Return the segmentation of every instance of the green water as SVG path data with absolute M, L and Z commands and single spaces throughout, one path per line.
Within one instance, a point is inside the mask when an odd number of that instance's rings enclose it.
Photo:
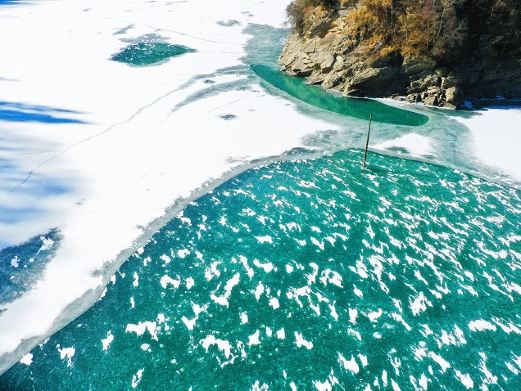
M 146 66 L 159 64 L 172 57 L 174 57 L 194 51 L 193 49 L 180 45 L 175 45 L 163 42 L 138 42 L 128 46 L 118 53 L 112 56 L 112 60 L 135 66 Z
M 258 76 L 268 83 L 294 97 L 302 101 L 322 109 L 343 115 L 368 120 L 371 113 L 375 122 L 387 123 L 396 125 L 419 126 L 426 124 L 428 121 L 428 117 L 421 114 L 387 105 L 377 101 L 369 99 L 357 98 L 351 98 L 340 95 L 333 94 L 317 86 L 311 86 L 306 84 L 304 79 L 286 75 L 276 68 L 272 66 L 260 64 L 254 64 L 250 67 Z
M 190 389 L 326 389 L 329 384 L 345 390 L 387 389 L 398 386 L 403 390 L 421 389 L 426 383 L 431 390 L 459 390 L 471 385 L 476 389 L 521 390 L 521 277 L 521 191 L 465 175 L 460 172 L 418 162 L 370 154 L 369 170 L 360 170 L 361 151 L 351 150 L 315 160 L 275 163 L 243 173 L 193 203 L 156 234 L 145 247 L 133 255 L 115 275 L 102 299 L 92 308 L 32 352 L 32 365 L 17 364 L 0 378 L 0 388 L 15 390 L 57 390 Z

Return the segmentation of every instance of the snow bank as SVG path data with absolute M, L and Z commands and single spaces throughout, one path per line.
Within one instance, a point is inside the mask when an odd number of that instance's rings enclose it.
M 403 148 L 407 150 L 411 155 L 416 156 L 424 156 L 432 154 L 434 152 L 431 143 L 431 139 L 425 136 L 413 133 L 409 133 L 394 139 L 388 140 L 373 146 L 373 149 L 382 150 L 397 148 Z
M 521 109 L 509 107 L 497 107 L 494 108 L 477 111 L 475 115 L 469 118 L 454 118 L 469 128 L 472 135 L 474 152 L 481 161 L 488 165 L 500 170 L 505 174 L 521 182 L 521 154 L 519 151 L 521 144 Z

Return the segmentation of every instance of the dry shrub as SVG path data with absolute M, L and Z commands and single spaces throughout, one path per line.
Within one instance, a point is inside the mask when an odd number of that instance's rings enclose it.
M 374 55 L 384 56 L 398 50 L 403 57 L 427 56 L 440 61 L 457 61 L 458 57 L 467 56 L 479 45 L 488 45 L 495 56 L 521 53 L 521 0 L 295 0 L 288 8 L 288 14 L 295 27 L 301 32 L 311 25 L 306 22 L 317 17 L 317 10 L 333 10 L 340 8 L 347 9 L 334 25 L 343 27 L 339 33 L 343 34 L 351 41 L 358 42 L 359 46 L 364 47 Z

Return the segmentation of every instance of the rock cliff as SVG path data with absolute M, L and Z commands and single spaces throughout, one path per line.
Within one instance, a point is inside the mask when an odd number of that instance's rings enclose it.
M 458 0 L 459 8 L 455 9 L 451 20 L 435 15 L 449 12 L 443 8 L 430 10 L 431 15 L 414 28 L 410 22 L 404 21 L 403 15 L 411 15 L 413 11 L 407 8 L 416 1 L 412 0 L 400 9 L 399 2 L 391 0 L 360 0 L 317 2 L 302 0 L 296 0 L 289 9 L 294 25 L 280 59 L 281 69 L 291 75 L 305 77 L 308 83 L 320 85 L 327 89 L 333 89 L 351 96 L 392 97 L 433 106 L 456 108 L 463 104 L 465 99 L 493 98 L 500 96 L 508 98 L 521 97 L 521 12 L 517 3 L 507 16 L 502 16 L 504 25 L 498 25 L 499 20 L 484 20 L 483 13 L 494 13 L 489 9 L 477 9 L 464 7 L 465 0 Z M 441 30 L 438 36 L 431 37 L 431 31 Z M 292 7 L 299 7 L 297 17 Z M 425 12 L 418 14 L 418 18 L 425 17 Z M 417 38 L 407 38 L 408 34 Z

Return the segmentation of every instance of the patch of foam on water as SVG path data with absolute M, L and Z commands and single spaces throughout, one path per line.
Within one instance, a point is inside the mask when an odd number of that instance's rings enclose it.
M 162 254 L 160 257 L 160 258 L 165 264 L 169 264 L 171 261 L 171 257 L 166 254 Z
M 257 241 L 262 244 L 265 243 L 271 244 L 273 243 L 273 239 L 272 237 L 268 235 L 263 235 L 265 236 L 256 236 Z
M 213 301 L 218 304 L 223 306 L 227 306 L 229 305 L 229 301 L 228 300 L 231 295 L 232 291 L 235 286 L 239 284 L 240 280 L 240 274 L 236 273 L 231 279 L 227 281 L 224 287 L 224 292 L 222 295 L 218 296 L 213 293 L 210 296 L 212 300 Z
M 378 311 L 374 311 L 367 314 L 368 319 L 373 323 L 377 322 L 378 320 L 382 315 L 383 314 L 383 310 L 381 309 L 376 310 Z
M 470 375 L 467 373 L 463 373 L 458 370 L 455 370 L 456 377 L 458 378 L 460 382 L 464 385 L 466 389 L 470 389 L 474 388 L 474 382 Z
M 58 351 L 60 355 L 61 360 L 67 360 L 67 365 L 68 367 L 72 367 L 72 358 L 74 357 L 75 353 L 75 349 L 74 347 L 62 348 L 58 345 Z
M 258 330 L 256 330 L 256 332 L 248 337 L 248 346 L 251 346 L 260 345 L 260 331 Z
M 248 259 L 245 256 L 241 255 L 240 254 L 239 259 L 241 263 L 245 269 L 249 278 L 251 279 L 254 277 L 255 273 L 255 271 L 250 267 L 248 263 Z
M 195 280 L 191 277 L 187 277 L 185 281 L 185 285 L 187 289 L 191 289 L 195 284 Z
M 49 251 L 53 246 L 55 242 L 54 241 L 52 238 L 50 238 L 42 236 L 41 239 L 42 240 L 42 244 L 38 252 L 39 253 L 43 251 Z
M 161 276 L 160 283 L 164 290 L 165 289 L 170 285 L 175 289 L 179 288 L 181 282 L 179 278 L 175 279 L 167 275 Z
M 434 352 L 429 352 L 429 355 L 432 359 L 434 361 L 439 365 L 442 372 L 443 373 L 447 371 L 447 369 L 451 367 L 451 364 L 440 355 Z
M 344 369 L 348 370 L 354 374 L 357 375 L 360 370 L 358 363 L 357 363 L 355 358 L 352 355 L 350 360 L 348 360 L 340 353 L 338 353 L 338 359 L 339 363 L 343 366 Z
M 17 268 L 19 267 L 20 259 L 19 260 L 18 256 L 16 256 L 12 258 L 10 262 L 11 267 Z
M 428 389 L 428 379 L 424 373 L 422 373 L 418 379 L 414 378 L 414 376 L 410 375 L 410 379 L 413 386 L 415 390 L 427 391 Z
M 331 269 L 325 269 L 321 274 L 320 281 L 325 285 L 332 284 L 337 286 L 342 289 L 342 277 L 338 272 L 330 270 Z
M 277 309 L 280 307 L 280 304 L 278 299 L 274 297 L 271 297 L 269 301 L 269 305 L 274 309 L 276 310 Z
M 104 351 L 108 350 L 109 347 L 113 340 L 114 340 L 114 336 L 110 330 L 107 333 L 107 337 L 101 340 L 102 344 L 102 348 Z
M 294 333 L 295 337 L 295 342 L 297 347 L 303 347 L 309 350 L 311 350 L 313 347 L 313 343 L 309 341 L 306 340 L 300 332 L 296 332 Z
M 132 377 L 131 383 L 131 387 L 134 389 L 137 388 L 142 379 L 143 374 L 144 372 L 144 368 L 140 368 Z
M 33 356 L 33 354 L 31 353 L 26 353 L 28 354 L 24 355 L 20 361 L 20 363 L 25 364 L 23 365 L 30 366 L 32 364 Z
M 349 315 L 349 319 L 350 323 L 355 324 L 356 324 L 357 321 L 358 311 L 357 309 L 352 309 L 350 307 L 348 311 Z
M 487 361 L 488 357 L 487 356 L 484 352 L 480 352 L 479 354 L 481 358 L 480 363 L 480 372 L 484 375 L 483 384 L 486 385 L 492 385 L 497 384 L 498 378 L 498 377 L 491 372 L 487 366 Z
M 357 285 L 354 285 L 353 291 L 355 295 L 361 298 L 363 298 L 363 293 L 360 289 L 355 286 Z
M 207 281 L 211 281 L 214 277 L 219 277 L 221 273 L 220 272 L 218 269 L 219 261 L 215 261 L 210 264 L 210 267 L 205 269 L 205 277 Z
M 417 297 L 411 300 L 410 298 L 410 307 L 413 315 L 416 316 L 421 313 L 427 310 L 428 307 L 432 307 L 432 304 L 427 298 L 423 292 L 420 292 Z
M 495 325 L 488 321 L 481 319 L 477 319 L 479 320 L 473 320 L 468 323 L 468 326 L 470 330 L 475 332 L 478 331 L 495 331 L 498 329 Z
M 253 262 L 256 267 L 261 269 L 265 271 L 263 272 L 269 273 L 273 271 L 274 269 L 274 265 L 270 262 L 261 263 L 258 259 L 254 259 L 254 261 Z
M 437 337 L 437 341 L 438 346 L 440 349 L 443 345 L 448 346 L 452 345 L 457 346 L 466 345 L 467 341 L 462 330 L 455 324 L 453 332 L 448 332 L 445 330 L 441 330 L 441 336 Z
M 150 335 L 152 339 L 157 341 L 158 340 L 157 331 L 158 331 L 156 322 L 150 321 L 143 321 L 145 322 L 140 322 L 137 324 L 127 324 L 125 331 L 127 333 L 131 332 L 135 333 L 139 336 L 142 336 L 147 330 Z
M 194 318 L 190 319 L 185 316 L 184 315 L 181 319 L 183 323 L 184 323 L 188 330 L 192 331 L 193 330 L 198 319 L 200 314 L 204 312 L 208 309 L 208 305 L 201 306 L 195 303 L 192 304 L 192 309 L 194 313 Z

